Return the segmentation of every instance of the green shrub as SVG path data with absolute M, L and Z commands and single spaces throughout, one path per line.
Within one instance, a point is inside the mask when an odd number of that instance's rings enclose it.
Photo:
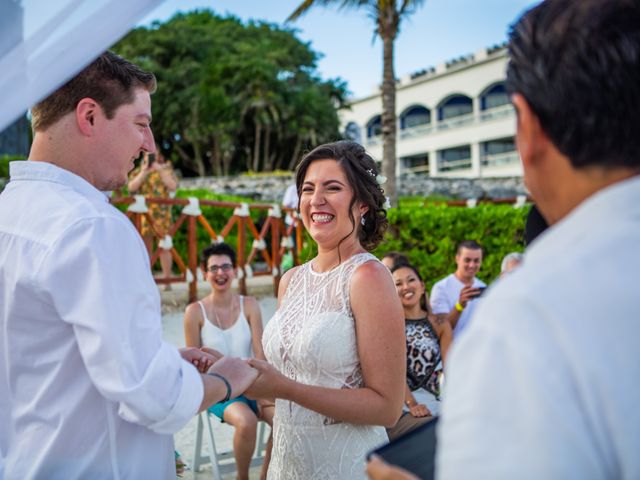
M 470 239 L 478 241 L 484 247 L 485 255 L 479 277 L 488 282 L 492 281 L 499 275 L 501 261 L 507 253 L 524 250 L 523 237 L 524 227 L 529 207 L 515 208 L 509 205 L 495 205 L 483 204 L 474 208 L 458 207 L 430 204 L 407 208 L 402 206 L 388 212 L 390 227 L 385 241 L 374 253 L 379 256 L 388 251 L 399 251 L 405 253 L 421 273 L 429 290 L 435 282 L 455 270 L 455 255 L 457 244 L 463 240 Z

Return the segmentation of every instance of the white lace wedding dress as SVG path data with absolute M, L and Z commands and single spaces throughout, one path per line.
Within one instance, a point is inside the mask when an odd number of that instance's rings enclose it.
M 361 387 L 363 383 L 360 364 L 357 352 L 354 320 L 349 301 L 349 288 L 351 276 L 357 267 L 368 261 L 377 260 L 370 253 L 361 253 L 351 257 L 329 272 L 315 273 L 309 261 L 294 272 L 279 308 L 267 325 L 263 337 L 263 346 L 267 360 L 286 376 L 300 383 L 340 389 Z M 365 479 L 365 453 L 388 441 L 384 427 L 355 425 L 334 420 L 289 401 L 277 399 L 275 412 L 273 451 L 268 473 L 268 480 Z

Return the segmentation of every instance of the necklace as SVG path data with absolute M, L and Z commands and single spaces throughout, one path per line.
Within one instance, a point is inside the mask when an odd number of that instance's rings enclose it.
M 220 352 L 225 355 L 229 355 L 231 351 L 231 347 L 227 338 L 226 330 L 222 326 L 222 322 L 221 322 L 217 312 L 217 308 L 214 307 L 213 299 L 211 296 L 211 303 L 213 311 L 215 326 L 219 329 L 219 334 L 222 338 L 225 346 L 226 347 L 224 352 Z M 229 319 L 232 316 L 235 297 L 233 297 L 230 303 L 229 312 Z
M 211 302 L 214 318 L 215 324 L 221 331 L 225 331 L 233 325 L 230 325 L 225 328 L 224 329 L 223 324 L 218 314 L 218 308 L 216 308 L 211 296 Z M 230 302 L 228 314 L 226 315 L 228 320 L 232 320 L 231 319 L 233 315 L 234 307 L 237 301 L 236 295 L 234 296 Z

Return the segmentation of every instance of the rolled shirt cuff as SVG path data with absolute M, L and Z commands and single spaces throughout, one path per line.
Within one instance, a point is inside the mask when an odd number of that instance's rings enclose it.
M 173 406 L 167 416 L 163 419 L 150 425 L 149 428 L 156 433 L 165 434 L 172 434 L 182 429 L 198 412 L 204 397 L 204 385 L 200 374 L 194 366 L 181 358 L 181 376 L 182 384 L 177 398 Z

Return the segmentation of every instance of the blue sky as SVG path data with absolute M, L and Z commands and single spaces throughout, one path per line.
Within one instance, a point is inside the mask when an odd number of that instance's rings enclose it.
M 508 27 L 524 10 L 539 2 L 528 0 L 426 0 L 420 9 L 404 21 L 396 44 L 395 73 L 400 78 L 410 73 L 506 40 Z M 314 50 L 324 55 L 319 64 L 319 71 L 324 78 L 340 77 L 348 82 L 349 88 L 356 98 L 370 94 L 381 80 L 382 70 L 382 47 L 379 38 L 373 42 L 373 22 L 364 10 L 340 10 L 336 7 L 317 7 L 291 25 L 298 30 L 299 39 L 310 42 Z M 255 19 L 282 24 L 289 14 L 300 4 L 300 0 L 166 0 L 142 20 L 140 24 L 148 24 L 155 20 L 167 20 L 178 11 L 188 11 L 198 8 L 209 8 L 221 14 L 232 14 L 244 20 Z

